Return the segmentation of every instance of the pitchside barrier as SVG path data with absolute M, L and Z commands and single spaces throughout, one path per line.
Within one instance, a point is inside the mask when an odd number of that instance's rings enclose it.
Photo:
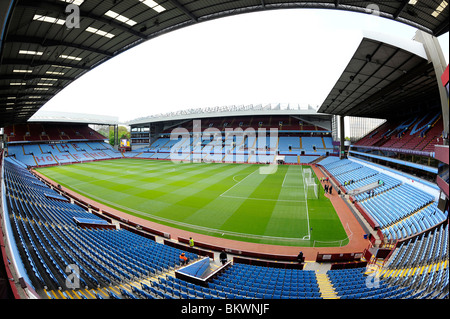
M 325 254 L 317 253 L 316 260 L 316 262 L 345 262 L 356 261 L 360 261 L 363 256 L 362 252 L 358 253 L 331 253 Z
M 348 262 L 338 263 L 333 263 L 330 268 L 330 270 L 343 269 L 355 268 L 359 268 L 366 267 L 368 263 L 366 262 L 368 261 L 352 261 Z
M 299 261 L 293 262 L 285 262 L 273 261 L 257 259 L 253 259 L 240 257 L 233 257 L 233 263 L 238 263 L 251 265 L 256 266 L 261 266 L 274 268 L 291 269 L 296 269 L 303 270 L 304 266 L 303 261 L 304 263 L 304 258 L 303 256 L 302 263 L 297 262 Z
M 195 241 L 195 245 L 194 248 L 197 247 L 208 249 L 215 251 L 224 251 L 228 253 L 236 255 L 249 257 L 269 260 L 276 261 L 280 261 L 293 262 L 297 261 L 297 255 L 283 255 L 263 253 L 248 251 L 238 250 L 212 244 Z M 181 237 L 178 237 L 178 242 L 182 243 L 187 244 L 189 243 L 189 239 Z M 299 251 L 301 250 L 299 247 Z
M 183 243 L 168 240 L 164 240 L 164 245 L 170 246 L 176 248 L 193 253 L 194 253 L 200 256 L 205 256 L 210 258 L 214 260 L 214 252 L 210 251 L 196 247 L 190 247 L 189 245 L 181 244 Z

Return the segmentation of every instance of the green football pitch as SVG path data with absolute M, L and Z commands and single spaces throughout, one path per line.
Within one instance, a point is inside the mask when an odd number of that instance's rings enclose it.
M 329 199 L 325 197 L 321 186 L 318 187 L 318 198 L 314 196 L 314 190 L 304 186 L 302 172 L 308 166 L 286 165 L 278 165 L 273 172 L 266 172 L 268 165 L 213 163 L 176 163 L 168 161 L 133 159 L 121 159 L 42 168 L 37 170 L 54 181 L 84 196 L 129 214 L 177 228 L 218 237 L 250 242 L 291 246 L 342 246 L 348 243 L 347 235 Z

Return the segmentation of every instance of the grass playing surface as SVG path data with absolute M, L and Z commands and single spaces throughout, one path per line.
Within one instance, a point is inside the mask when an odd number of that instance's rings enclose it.
M 345 231 L 329 199 L 324 196 L 319 184 L 319 198 L 307 198 L 302 176 L 302 166 L 279 165 L 274 174 L 261 174 L 260 169 L 263 165 L 251 164 L 195 163 L 174 163 L 170 161 L 131 159 L 121 159 L 80 164 L 39 168 L 38 171 L 60 184 L 96 201 L 130 214 L 178 228 L 214 236 L 258 243 L 303 246 L 336 246 L 348 244 Z

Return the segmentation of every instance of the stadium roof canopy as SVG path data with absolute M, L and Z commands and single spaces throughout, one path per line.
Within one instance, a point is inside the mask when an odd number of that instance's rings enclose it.
M 375 118 L 393 118 L 420 111 L 433 105 L 439 107 L 439 85 L 433 64 L 429 60 L 423 43 L 412 40 L 404 40 L 380 34 L 366 32 L 359 46 L 338 80 L 317 112 L 347 116 L 353 116 Z
M 345 10 L 370 14 L 375 13 L 381 17 L 398 21 L 415 27 L 428 33 L 438 36 L 449 30 L 449 11 L 446 0 L 392 0 L 379 2 L 346 0 L 321 1 L 245 0 L 59 0 L 1 0 L 0 5 L 0 127 L 15 123 L 25 122 L 50 99 L 73 81 L 100 64 L 128 49 L 150 39 L 179 28 L 222 17 L 244 13 L 275 9 L 306 8 Z M 66 7 L 72 2 L 78 6 L 79 16 L 76 10 Z M 79 17 L 79 27 L 73 27 Z
M 131 120 L 127 124 L 136 126 L 143 125 L 147 125 L 151 123 L 170 121 L 202 119 L 212 118 L 250 116 L 278 116 L 282 115 L 297 116 L 306 116 L 310 119 L 314 118 L 318 120 L 329 117 L 328 114 L 317 113 L 317 110 L 309 105 L 307 109 L 302 108 L 298 105 L 293 105 L 289 104 L 284 106 L 280 104 L 269 104 L 265 105 L 260 104 L 254 105 L 224 106 L 190 109 L 152 115 Z
M 33 123 L 61 123 L 84 124 L 107 125 L 118 125 L 119 121 L 118 117 L 113 116 L 92 114 L 78 113 L 65 112 L 47 111 L 41 111 L 38 115 L 36 114 L 31 117 L 28 122 Z

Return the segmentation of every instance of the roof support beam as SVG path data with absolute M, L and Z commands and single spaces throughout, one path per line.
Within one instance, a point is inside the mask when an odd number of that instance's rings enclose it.
M 0 21 L 3 21 L 0 25 L 0 53 L 3 46 L 2 41 L 6 35 L 7 25 L 8 18 L 10 17 L 13 11 L 14 4 L 14 0 L 8 0 L 4 1 L 0 1 Z
M 23 85 L 21 86 L 13 86 L 15 87 L 9 86 L 0 86 L 0 91 L 9 91 L 7 90 L 18 92 L 24 92 L 24 90 L 33 89 L 38 89 L 47 88 L 50 90 L 55 91 L 55 90 L 59 91 L 63 89 L 65 87 L 59 86 L 47 86 L 27 85 Z M 10 93 L 10 95 L 14 95 L 16 93 Z
M 78 68 L 76 69 L 88 70 L 91 68 L 90 67 L 78 65 L 76 64 L 57 62 L 59 61 L 47 61 L 35 60 L 15 59 L 5 59 L 2 61 L 2 65 L 25 65 L 31 67 L 37 67 L 45 65 L 57 65 L 63 67 Z
M 13 96 L 17 98 L 13 100 L 16 100 L 24 98 L 25 98 L 31 95 L 37 95 L 45 97 L 49 99 L 55 95 L 45 92 L 41 92 L 37 94 L 35 93 L 28 93 L 10 94 L 6 94 L 4 93 L 0 94 L 0 101 L 3 100 L 8 100 L 8 97 Z
M 434 34 L 437 37 L 449 31 L 449 21 L 450 20 L 446 19 L 435 29 Z
M 401 87 L 403 83 L 407 83 L 418 76 L 429 70 L 429 62 L 425 61 L 419 65 L 414 69 L 407 73 L 401 77 L 395 80 L 388 85 L 383 88 L 379 91 L 357 105 L 353 106 L 353 113 L 357 113 L 361 109 L 367 108 L 368 105 L 372 102 L 374 102 L 380 99 L 385 95 L 387 95 Z
M 192 20 L 192 21 L 197 22 L 198 22 L 198 18 L 192 13 L 188 10 L 180 3 L 179 4 L 178 0 L 169 0 L 169 2 L 170 2 L 180 10 Z
M 114 54 L 106 51 L 93 48 L 73 43 L 61 41 L 43 39 L 31 37 L 13 36 L 9 36 L 5 41 L 5 43 L 11 43 L 15 42 L 20 43 L 25 43 L 36 44 L 44 47 L 61 46 L 74 48 L 89 52 L 91 52 L 107 56 L 108 57 L 113 57 Z
M 51 75 L 47 75 L 27 74 L 20 74 L 16 73 L 18 74 L 4 74 L 0 75 L 0 80 L 21 80 L 26 81 L 38 79 L 43 78 L 50 78 L 62 81 L 74 81 L 75 79 L 71 77 L 66 77 Z
M 399 7 L 396 11 L 393 16 L 394 19 L 397 19 L 401 13 L 407 5 L 409 1 L 410 0 L 402 0 Z
M 431 35 L 421 31 L 416 31 L 415 40 L 423 43 L 425 49 L 428 57 L 428 60 L 432 63 L 434 71 L 436 75 L 437 84 L 439 91 L 442 112 L 444 125 L 443 128 L 443 137 L 448 146 L 449 122 L 448 92 L 442 84 L 440 77 L 444 72 L 447 64 L 441 48 L 437 38 Z

